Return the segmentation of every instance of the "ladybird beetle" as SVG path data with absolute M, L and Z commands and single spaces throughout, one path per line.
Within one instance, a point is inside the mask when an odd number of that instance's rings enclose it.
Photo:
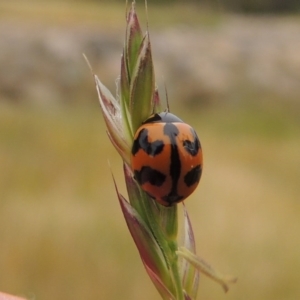
M 190 195 L 196 188 L 199 182 L 202 172 L 203 159 L 201 145 L 196 133 L 194 129 L 176 116 L 167 112 L 152 114 L 138 129 L 135 135 L 131 153 L 131 165 L 135 179 L 141 187 L 149 196 L 165 206 L 171 206 L 182 201 Z

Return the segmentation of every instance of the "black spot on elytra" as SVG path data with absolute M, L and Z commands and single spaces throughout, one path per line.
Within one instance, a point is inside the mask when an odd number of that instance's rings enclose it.
M 178 181 L 180 176 L 181 168 L 181 164 L 179 155 L 178 150 L 177 142 L 176 138 L 179 133 L 178 129 L 174 124 L 170 123 L 166 123 L 164 127 L 164 134 L 168 136 L 170 140 L 171 152 L 170 163 L 171 161 L 170 168 L 170 175 L 172 179 L 172 186 L 176 189 Z
M 178 195 L 177 189 L 181 171 L 181 163 L 178 148 L 176 136 L 177 137 L 179 133 L 177 126 L 171 123 L 166 123 L 164 127 L 164 134 L 168 136 L 170 140 L 171 150 L 170 164 L 170 168 L 169 172 L 172 180 L 172 185 L 170 193 L 163 198 L 164 201 L 169 203 L 171 205 L 174 203 L 179 202 L 182 198 L 183 200 L 183 196 Z
M 170 206 L 181 201 L 184 197 L 177 194 L 177 192 L 175 192 L 171 191 L 169 194 L 163 197 L 162 198 L 163 201 L 168 203 L 169 205 Z
M 136 170 L 134 170 L 134 174 L 135 178 L 141 186 L 142 185 L 148 182 L 152 185 L 160 187 L 164 182 L 166 179 L 166 175 L 148 166 L 143 166 L 140 171 Z
M 202 172 L 202 167 L 199 165 L 197 165 L 184 176 L 184 180 L 185 184 L 189 187 L 198 182 L 199 182 Z
M 195 156 L 196 156 L 199 151 L 199 150 L 201 147 L 200 142 L 195 131 L 191 128 L 191 131 L 193 135 L 194 139 L 193 141 L 188 140 L 184 140 L 183 142 L 183 146 L 184 148 L 190 155 Z
M 137 138 L 134 141 L 132 148 L 132 154 L 134 155 L 141 149 L 147 153 L 149 155 L 154 156 L 159 154 L 163 151 L 164 145 L 163 141 L 161 140 L 157 140 L 153 142 L 152 143 L 148 141 L 148 130 L 144 128 L 139 132 L 139 133 Z

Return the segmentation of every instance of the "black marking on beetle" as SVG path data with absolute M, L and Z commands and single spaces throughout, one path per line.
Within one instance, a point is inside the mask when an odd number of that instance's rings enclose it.
M 151 194 L 147 191 L 144 192 L 151 198 L 155 200 L 157 198 Z
M 154 123 L 161 122 L 162 120 L 159 114 L 155 113 L 155 114 L 151 116 L 144 122 L 142 123 L 145 124 L 150 123 Z
M 200 142 L 198 137 L 197 136 L 197 135 L 193 128 L 190 128 L 193 135 L 194 139 L 193 141 L 188 140 L 184 140 L 183 142 L 183 146 L 184 148 L 190 155 L 195 156 L 196 156 L 201 148 Z
M 177 190 L 178 182 L 180 177 L 181 169 L 181 164 L 177 143 L 177 137 L 179 133 L 178 129 L 174 124 L 170 123 L 166 123 L 164 127 L 164 134 L 168 136 L 170 139 L 171 152 L 170 163 L 170 168 L 169 172 L 171 177 L 172 183 L 171 191 L 167 196 L 166 194 L 164 201 L 168 202 L 171 206 L 172 203 L 180 201 L 183 197 L 179 195 L 178 194 Z
M 184 197 L 177 194 L 177 192 L 173 193 L 174 192 L 170 192 L 169 194 L 162 197 L 162 199 L 163 201 L 168 203 L 168 206 L 170 206 L 181 201 Z
M 147 153 L 149 155 L 154 156 L 159 154 L 163 151 L 164 145 L 163 141 L 161 140 L 157 140 L 153 142 L 152 143 L 148 141 L 148 130 L 144 128 L 139 132 L 139 133 L 137 138 L 134 140 L 132 148 L 132 154 L 134 155 L 141 149 Z
M 188 172 L 187 173 L 184 177 L 184 181 L 187 186 L 189 187 L 198 182 L 199 182 L 202 172 L 202 166 L 200 165 L 198 165 L 196 166 Z
M 183 123 L 183 121 L 173 114 L 172 114 L 168 112 L 163 112 L 159 113 L 156 113 L 148 118 L 143 124 L 152 123 Z
M 152 185 L 160 187 L 165 181 L 166 179 L 166 175 L 148 166 L 143 166 L 140 171 L 136 170 L 134 170 L 134 176 L 140 185 L 142 185 L 148 182 Z

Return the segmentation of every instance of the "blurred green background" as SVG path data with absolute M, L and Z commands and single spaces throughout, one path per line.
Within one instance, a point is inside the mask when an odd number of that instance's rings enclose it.
M 108 159 L 121 191 L 126 194 L 121 169 L 121 161 L 107 138 L 91 74 L 82 56 L 84 52 L 102 81 L 114 92 L 125 31 L 125 1 L 0 1 L 0 290 L 34 299 L 159 299 L 158 294 L 146 274 L 120 211 L 111 176 Z M 291 300 L 300 299 L 300 181 L 300 19 L 297 13 L 298 1 L 167 1 L 154 1 L 148 0 L 148 15 L 157 83 L 164 96 L 164 82 L 167 86 L 171 110 L 196 128 L 204 150 L 204 171 L 200 186 L 186 203 L 193 225 L 199 254 L 223 272 L 238 276 L 239 280 L 225 296 L 219 286 L 202 276 L 198 299 Z M 137 7 L 142 25 L 147 24 L 143 1 L 137 1 Z

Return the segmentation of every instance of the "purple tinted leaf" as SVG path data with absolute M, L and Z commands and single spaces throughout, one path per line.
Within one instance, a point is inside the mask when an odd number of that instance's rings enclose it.
M 129 229 L 133 238 L 138 249 L 142 259 L 147 266 L 156 274 L 161 275 L 161 267 L 166 268 L 164 264 L 164 258 L 159 247 L 156 242 L 153 238 L 151 233 L 146 226 L 142 219 L 138 216 L 136 212 L 125 199 L 122 195 L 119 194 L 119 198 L 122 210 Z
M 155 286 L 158 291 L 162 297 L 162 299 L 166 299 L 167 300 L 171 299 L 175 299 L 175 298 L 171 292 L 169 290 L 163 283 L 157 275 L 145 264 L 144 265 L 146 270 L 148 274 Z
M 120 105 L 118 102 L 111 93 L 102 83 L 96 75 L 94 75 L 94 77 L 98 94 L 100 104 L 102 109 L 105 113 L 105 116 L 110 119 L 114 119 L 114 123 L 118 123 L 118 127 L 121 127 L 121 124 Z
M 170 286 L 171 284 L 169 276 L 169 272 L 167 266 L 164 255 L 160 247 L 149 229 L 146 224 L 141 218 L 138 213 L 126 200 L 123 196 L 119 193 L 115 184 L 116 189 L 119 200 L 123 214 L 130 232 L 137 247 L 143 263 L 147 266 L 147 270 L 150 269 L 166 286 Z
M 149 34 L 147 33 L 144 38 L 141 46 L 137 62 L 133 71 L 130 89 L 130 111 L 132 119 L 132 129 L 134 133 L 142 123 L 144 121 L 148 118 L 152 111 L 152 103 L 154 91 L 154 72 L 151 51 L 151 47 L 150 43 Z
M 124 133 L 124 127 L 122 121 L 119 102 L 115 99 L 107 88 L 100 81 L 97 76 L 94 76 L 100 104 L 101 108 L 110 138 L 119 153 L 126 162 L 130 162 L 130 158 L 128 153 L 130 153 L 129 142 L 127 142 Z
M 126 32 L 127 36 L 125 44 L 125 57 L 127 64 L 127 70 L 129 81 L 131 78 L 131 74 L 132 74 L 136 64 L 140 47 L 141 43 L 143 39 L 142 33 L 135 9 L 135 4 L 133 1 L 131 8 L 128 15 L 127 24 L 127 30 Z
M 185 300 L 192 300 L 196 298 L 191 298 L 184 290 L 184 294 Z

